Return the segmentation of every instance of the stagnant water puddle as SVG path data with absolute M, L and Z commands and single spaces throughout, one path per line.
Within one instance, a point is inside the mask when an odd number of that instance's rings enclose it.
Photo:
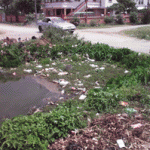
M 50 97 L 51 101 L 56 101 L 59 99 L 60 93 L 56 84 L 52 83 L 49 82 L 44 79 L 37 77 L 29 76 L 25 76 L 27 77 L 22 77 L 20 80 L 16 81 L 10 81 L 3 83 L 4 82 L 0 82 L 0 123 L 1 123 L 3 118 L 11 118 L 15 116 L 22 115 L 26 115 L 32 107 L 36 106 L 37 107 L 41 107 L 47 104 L 48 102 L 43 99 Z

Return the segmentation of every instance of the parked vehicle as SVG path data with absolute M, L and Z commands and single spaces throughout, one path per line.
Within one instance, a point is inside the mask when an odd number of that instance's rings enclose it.
M 76 26 L 71 23 L 69 23 L 61 18 L 59 17 L 47 17 L 45 18 L 41 21 L 38 22 L 38 27 L 40 32 L 41 32 L 47 28 L 49 26 L 50 26 L 63 29 L 65 31 L 70 31 L 68 32 L 73 33 L 76 28 Z

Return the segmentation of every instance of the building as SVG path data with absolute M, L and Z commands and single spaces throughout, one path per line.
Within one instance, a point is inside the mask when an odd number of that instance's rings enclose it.
M 104 16 L 110 13 L 108 11 L 107 13 L 107 8 L 115 3 L 117 3 L 117 0 L 44 0 L 43 7 L 43 11 L 46 17 L 47 16 L 59 16 L 63 18 L 70 16 L 71 16 L 76 12 L 83 12 L 90 11 L 94 12 L 94 16 Z M 133 0 L 138 4 L 136 5 L 139 10 L 145 8 L 147 8 L 150 4 L 150 0 Z

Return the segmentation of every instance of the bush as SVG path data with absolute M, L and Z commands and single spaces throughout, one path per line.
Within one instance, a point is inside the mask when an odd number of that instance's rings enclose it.
M 90 26 L 94 27 L 94 26 L 98 25 L 97 24 L 96 20 L 91 20 L 90 22 Z
M 149 24 L 150 22 L 150 9 L 145 9 L 143 12 L 143 16 L 141 20 L 142 23 L 145 24 Z
M 80 22 L 80 19 L 76 17 L 73 17 L 70 22 L 76 26 L 78 26 Z
M 30 13 L 26 15 L 26 18 L 27 22 L 31 22 L 34 21 L 35 17 L 35 15 L 31 13 Z
M 123 18 L 121 14 L 119 14 L 117 15 L 115 20 L 117 24 L 124 24 Z
M 138 21 L 138 13 L 134 12 L 130 12 L 130 18 L 129 18 L 131 23 L 135 23 L 134 24 L 136 23 L 137 25 Z
M 113 23 L 114 21 L 114 17 L 112 16 L 106 16 L 104 19 L 104 20 L 106 24 Z

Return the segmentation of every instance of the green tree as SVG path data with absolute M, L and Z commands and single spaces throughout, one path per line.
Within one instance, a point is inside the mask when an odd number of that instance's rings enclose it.
M 136 4 L 134 1 L 130 0 L 117 0 L 118 3 L 116 3 L 109 7 L 110 10 L 115 10 L 116 14 L 123 13 L 121 12 L 125 13 L 127 11 L 129 14 L 131 11 L 135 12 L 133 11 L 137 11 Z
M 0 0 L 0 5 L 3 9 L 4 7 L 4 10 L 8 9 L 9 5 L 14 1 L 12 0 Z

